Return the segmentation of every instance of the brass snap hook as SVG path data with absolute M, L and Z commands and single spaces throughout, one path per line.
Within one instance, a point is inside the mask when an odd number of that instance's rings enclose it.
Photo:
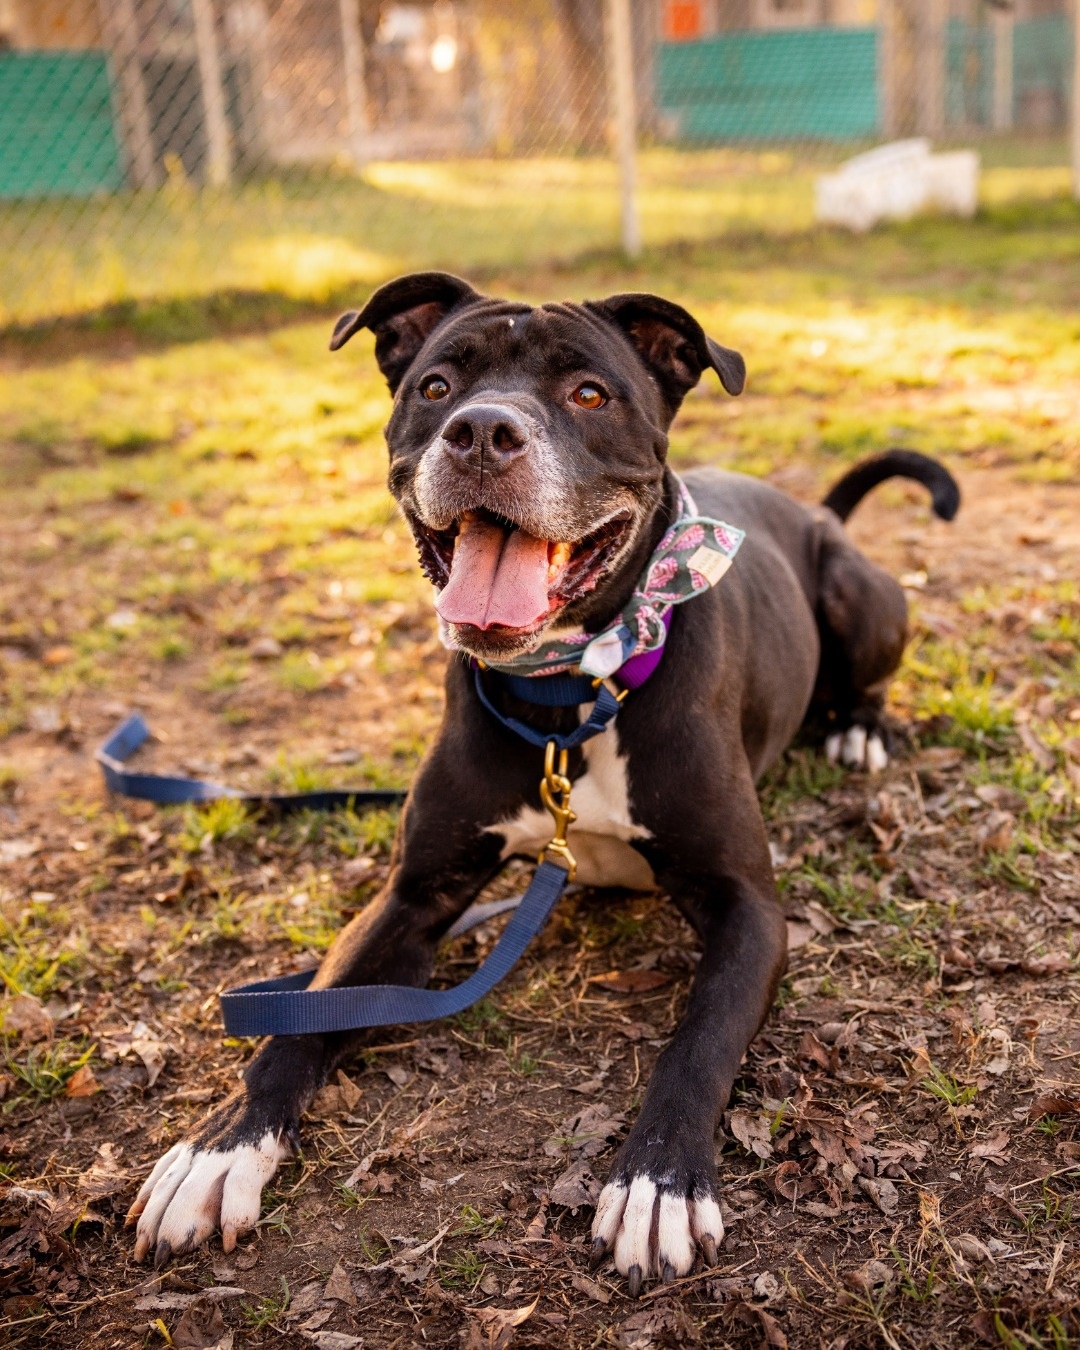
M 553 817 L 555 828 L 554 836 L 538 856 L 538 862 L 544 862 L 550 854 L 555 856 L 551 859 L 566 868 L 569 882 L 574 879 L 576 872 L 576 860 L 567 843 L 567 831 L 577 817 L 570 807 L 571 782 L 568 777 L 568 750 L 562 749 L 559 754 L 558 772 L 555 768 L 556 743 L 553 739 L 546 744 L 544 775 L 540 784 L 540 796 L 544 806 Z

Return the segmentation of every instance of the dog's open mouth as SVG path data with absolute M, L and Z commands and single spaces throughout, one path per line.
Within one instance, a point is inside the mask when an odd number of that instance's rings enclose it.
M 443 621 L 482 630 L 503 629 L 520 636 L 535 631 L 554 613 L 594 588 L 610 566 L 630 523 L 629 512 L 620 512 L 577 541 L 544 540 L 527 533 L 511 519 L 479 507 L 466 512 L 446 531 L 432 530 L 414 518 L 412 524 L 425 574 L 441 591 L 435 606 Z

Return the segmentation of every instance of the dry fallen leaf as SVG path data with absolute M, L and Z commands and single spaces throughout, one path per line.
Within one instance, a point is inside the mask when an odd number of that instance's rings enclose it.
M 1051 974 L 1061 973 L 1072 968 L 1074 964 L 1073 958 L 1066 953 L 1049 953 L 1041 957 L 1027 958 L 1020 963 L 1021 970 L 1026 974 L 1033 976 L 1045 976 Z
M 363 1344 L 362 1338 L 346 1333 L 334 1331 L 316 1330 L 302 1333 L 306 1339 L 316 1346 L 318 1350 L 360 1350 Z
M 474 1342 L 471 1337 L 467 1344 L 476 1344 L 484 1350 L 503 1350 L 512 1343 L 514 1329 L 524 1323 L 534 1312 L 539 1302 L 539 1296 L 529 1305 L 514 1309 L 502 1309 L 492 1308 L 467 1310 L 480 1321 L 481 1339 Z
M 978 836 L 981 849 L 985 852 L 1006 852 L 1012 840 L 1016 818 L 1009 812 L 1001 810 L 992 810 L 980 828 Z
M 895 1279 L 894 1271 L 880 1261 L 872 1259 L 860 1266 L 847 1272 L 844 1276 L 845 1283 L 855 1291 L 864 1294 L 871 1294 L 883 1288 L 887 1290 L 891 1287 Z
M 91 1201 L 97 1200 L 116 1194 L 124 1189 L 128 1183 L 128 1173 L 119 1167 L 119 1151 L 113 1143 L 107 1141 L 98 1148 L 98 1157 L 88 1170 L 81 1174 L 77 1183 L 78 1190 Z
M 896 1212 L 899 1202 L 899 1193 L 894 1183 L 886 1178 L 870 1178 L 859 1176 L 858 1181 L 859 1185 L 870 1197 L 886 1217 L 890 1217 Z
M 550 1189 L 550 1198 L 553 1203 L 565 1206 L 573 1210 L 586 1206 L 594 1206 L 603 1187 L 593 1174 L 585 1159 L 580 1159 L 563 1172 Z
M 39 851 L 42 841 L 38 838 L 25 838 L 23 839 L 10 839 L 0 840 L 0 866 L 19 861 L 32 856 Z
M 610 991 L 620 993 L 638 993 L 650 991 L 664 986 L 670 982 L 670 976 L 654 970 L 629 970 L 625 971 L 614 971 L 591 977 L 590 982 Z
M 1009 1133 L 1008 1128 L 1001 1128 L 989 1138 L 980 1143 L 973 1144 L 969 1151 L 975 1157 L 981 1158 L 998 1165 L 1002 1165 L 1011 1159 L 1008 1151 Z
M 24 1043 L 35 1043 L 53 1037 L 54 1021 L 39 1000 L 30 995 L 20 994 L 2 1004 L 2 1024 L 5 1032 L 18 1034 Z
M 207 1350 L 219 1346 L 226 1333 L 224 1321 L 219 1304 L 199 1302 L 192 1305 L 187 1309 L 172 1333 L 172 1341 L 177 1350 Z
M 584 1276 L 574 1274 L 571 1279 L 572 1287 L 590 1299 L 605 1304 L 609 1304 L 611 1300 L 611 1294 L 594 1281 Z
M 68 1082 L 65 1089 L 65 1095 L 72 1098 L 87 1097 L 95 1094 L 100 1090 L 100 1086 L 90 1066 L 85 1064 L 79 1068 Z
M 769 1159 L 773 1153 L 770 1123 L 763 1115 L 756 1115 L 743 1108 L 737 1108 L 730 1113 L 729 1126 L 732 1134 L 746 1149 L 762 1159 Z
M 1035 1121 L 1047 1116 L 1054 1116 L 1080 1113 L 1080 1098 L 1059 1093 L 1047 1093 L 1037 1096 L 1031 1103 L 1028 1113 L 1028 1121 Z
M 625 1116 L 621 1113 L 612 1113 L 605 1103 L 596 1103 L 581 1110 L 561 1123 L 556 1134 L 544 1143 L 544 1152 L 551 1157 L 578 1156 L 584 1158 L 594 1157 L 604 1151 L 608 1142 L 617 1136 L 625 1122 Z
M 817 936 L 816 930 L 812 924 L 788 918 L 786 922 L 787 930 L 787 944 L 789 952 L 795 951 L 805 946 Z
M 356 1306 L 357 1300 L 350 1279 L 339 1259 L 326 1283 L 323 1293 L 323 1298 L 341 1301 L 350 1306 Z
M 346 1111 L 353 1112 L 361 1099 L 363 1090 L 340 1068 L 337 1072 L 337 1083 Z

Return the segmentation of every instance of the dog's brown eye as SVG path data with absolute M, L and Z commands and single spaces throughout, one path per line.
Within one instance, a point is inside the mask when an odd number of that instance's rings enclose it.
M 450 391 L 450 387 L 447 381 L 440 377 L 433 377 L 424 384 L 421 392 L 426 399 L 434 401 L 446 397 Z
M 590 410 L 594 410 L 603 406 L 607 401 L 605 394 L 597 387 L 590 384 L 583 384 L 573 392 L 572 399 L 578 406 Z

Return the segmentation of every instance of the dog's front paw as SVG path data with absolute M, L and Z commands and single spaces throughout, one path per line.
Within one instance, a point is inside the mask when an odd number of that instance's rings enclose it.
M 162 1156 L 141 1188 L 127 1215 L 127 1223 L 137 1222 L 134 1258 L 141 1262 L 152 1248 L 158 1269 L 173 1256 L 191 1252 L 220 1228 L 225 1252 L 232 1251 L 239 1235 L 255 1226 L 259 1216 L 262 1190 L 284 1160 L 296 1151 L 295 1131 L 268 1128 L 266 1122 L 251 1119 L 242 1094 L 218 1111 L 192 1140 L 178 1143 Z
M 617 1271 L 627 1278 L 629 1294 L 636 1298 L 646 1280 L 660 1277 L 667 1283 L 691 1271 L 699 1247 L 706 1265 L 715 1266 L 724 1232 L 715 1186 L 711 1157 L 699 1167 L 677 1166 L 666 1168 L 655 1161 L 647 1168 L 617 1163 L 612 1177 L 599 1196 L 592 1232 L 592 1258 L 595 1265 L 612 1253 Z

